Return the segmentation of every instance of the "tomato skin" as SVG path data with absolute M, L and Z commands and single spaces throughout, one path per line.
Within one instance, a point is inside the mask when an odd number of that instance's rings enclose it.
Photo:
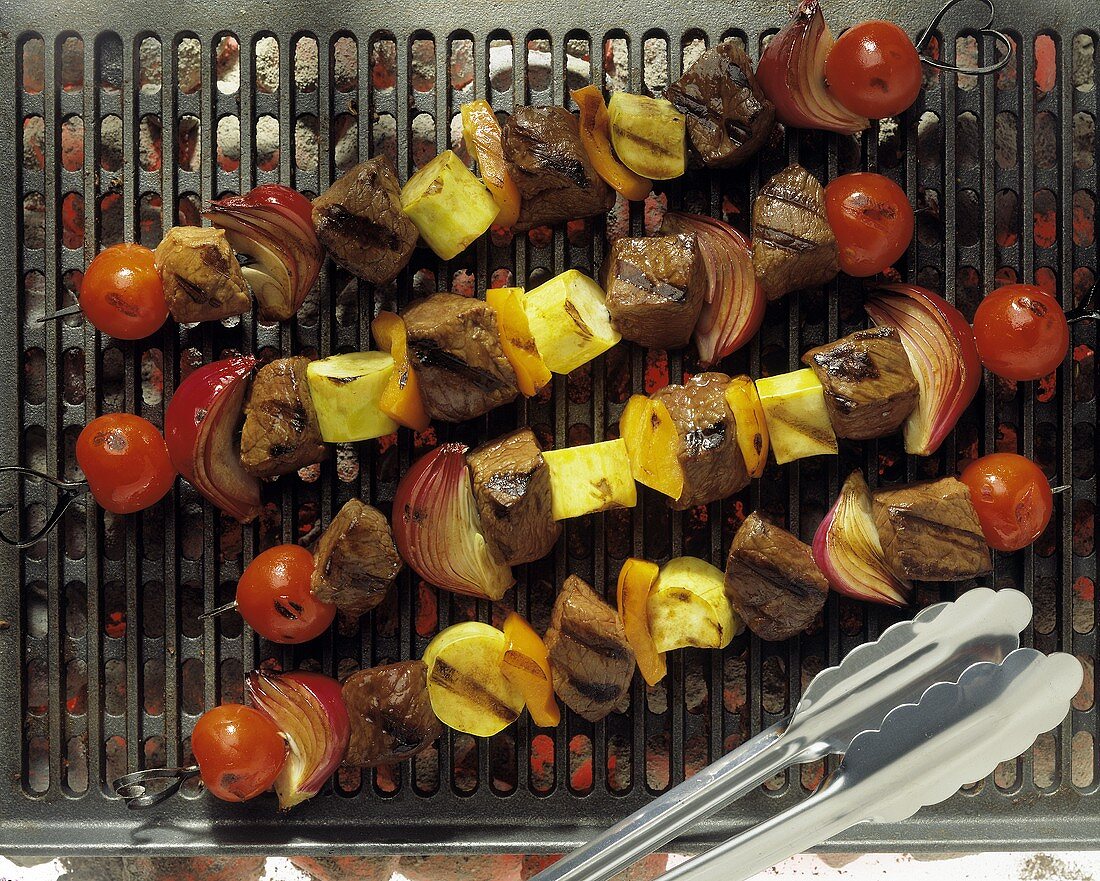
M 922 84 L 922 73 L 919 55 L 907 34 L 895 23 L 879 20 L 864 21 L 844 32 L 830 50 L 825 63 L 825 76 L 829 89 L 840 103 L 853 112 L 874 119 L 898 116 L 915 102 Z
M 79 301 L 83 313 L 97 329 L 117 339 L 134 340 L 148 337 L 163 325 L 168 315 L 161 279 L 155 265 L 153 250 L 130 242 L 109 246 L 94 257 L 83 276 Z
M 825 205 L 827 218 L 838 243 L 840 268 L 852 277 L 866 277 L 878 274 L 900 259 L 911 243 L 914 229 L 914 213 L 904 190 L 892 180 L 873 172 L 858 172 L 840 176 L 825 186 Z
M 264 638 L 283 644 L 296 644 L 314 639 L 328 629 L 335 617 L 336 605 L 318 600 L 312 591 L 311 580 L 314 568 L 313 555 L 307 550 L 295 544 L 284 544 L 269 549 L 255 557 L 245 570 L 238 583 L 236 595 L 238 610 L 247 623 Z
M 1039 467 L 1029 459 L 1014 453 L 994 453 L 979 458 L 966 467 L 960 476 L 960 480 L 967 485 L 987 543 L 996 550 L 1015 551 L 1029 545 L 1041 535 L 1051 519 L 1053 508 L 1053 496 L 1048 479 Z
M 253 708 L 236 704 L 227 704 L 210 709 L 199 718 L 192 733 L 191 745 L 204 787 L 221 800 L 235 802 L 245 801 L 260 795 L 272 786 L 285 761 L 288 749 L 286 741 L 274 723 L 264 714 Z
M 87 424 L 78 437 L 75 450 L 76 457 L 94 498 L 101 507 L 114 513 L 125 514 L 145 509 L 159 501 L 172 488 L 176 475 L 164 438 L 156 427 L 145 418 L 125 413 L 102 415 Z
M 978 306 L 974 320 L 974 331 L 982 361 L 990 371 L 1005 378 L 1020 381 L 1039 379 L 1053 372 L 1063 361 L 1069 349 L 1070 334 L 1064 311 L 1055 298 L 1037 286 L 1025 284 L 1014 284 L 1001 287 L 989 293 Z

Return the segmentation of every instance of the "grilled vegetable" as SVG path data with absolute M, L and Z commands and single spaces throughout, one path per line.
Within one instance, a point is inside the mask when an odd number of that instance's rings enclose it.
M 409 356 L 407 330 L 404 320 L 395 313 L 382 310 L 371 323 L 371 331 L 379 348 L 389 352 L 394 361 L 394 368 L 379 399 L 379 409 L 400 425 L 419 431 L 425 430 L 430 423 L 420 391 L 418 374 L 411 365 Z
M 619 342 L 622 336 L 612 327 L 603 289 L 595 281 L 576 270 L 568 270 L 526 293 L 524 300 L 524 308 L 533 338 L 546 366 L 553 372 L 565 374 L 590 361 Z
M 95 328 L 117 339 L 135 340 L 144 338 L 155 332 L 163 325 L 169 314 L 161 275 L 158 271 L 154 251 L 135 243 L 117 243 L 96 254 L 88 265 L 81 283 L 79 302 L 82 313 Z
M 248 625 L 264 638 L 280 644 L 300 644 L 316 638 L 327 630 L 335 618 L 336 606 L 313 592 L 314 557 L 307 549 L 295 544 L 281 544 L 268 549 L 256 556 L 245 569 L 238 581 L 235 597 L 236 609 Z
M 327 442 L 355 442 L 383 436 L 397 431 L 399 425 L 380 409 L 380 402 L 394 368 L 394 359 L 389 355 L 381 352 L 370 351 L 342 354 L 311 362 L 307 368 L 307 376 L 323 439 Z
M 443 727 L 432 709 L 428 693 L 426 664 L 417 660 L 375 667 L 355 672 L 343 681 L 342 694 L 350 717 L 351 733 L 344 764 L 352 767 L 371 768 L 397 763 L 424 752 L 442 735 Z
M 724 648 L 741 629 L 742 625 L 726 596 L 723 572 L 707 562 L 694 557 L 680 557 L 670 560 L 662 567 L 647 599 L 648 622 L 655 648 L 659 653 L 686 647 Z
M 822 386 L 811 369 L 803 369 L 794 372 L 758 379 L 756 385 L 767 426 L 770 446 L 779 465 L 798 459 L 814 455 L 837 454 L 838 448 L 824 400 Z
M 683 175 L 686 167 L 685 116 L 668 101 L 624 92 L 616 92 L 612 96 L 608 106 L 611 140 L 619 159 L 632 171 L 641 176 L 655 180 L 666 180 Z
M 503 632 L 487 624 L 471 621 L 449 626 L 430 641 L 424 653 L 423 660 L 428 669 L 428 692 L 433 711 L 443 723 L 456 730 L 476 736 L 488 737 L 501 731 L 518 717 L 524 706 L 523 693 L 503 674 L 503 659 L 510 643 Z
M 508 647 L 503 657 L 502 671 L 506 679 L 518 688 L 523 695 L 532 719 L 538 727 L 553 727 L 559 724 L 561 715 L 554 693 L 548 651 L 543 641 L 525 619 L 516 612 L 511 612 L 504 621 L 503 631 L 508 641 Z
M 515 373 L 520 392 L 528 397 L 533 396 L 552 379 L 552 375 L 536 345 L 524 307 L 524 292 L 522 288 L 491 288 L 486 291 L 486 301 L 496 314 L 497 326 L 501 346 Z
M 617 583 L 617 606 L 627 640 L 634 652 L 639 670 L 648 685 L 656 685 L 667 673 L 665 654 L 657 650 L 649 622 L 648 601 L 651 590 L 658 578 L 659 568 L 655 563 L 632 557 L 626 560 L 620 570 Z
M 486 186 L 474 176 L 451 150 L 446 150 L 435 157 L 408 180 L 401 192 L 402 209 L 417 227 L 423 239 L 441 259 L 448 260 L 458 255 L 489 228 L 499 213 L 499 208 Z
M 206 711 L 196 722 L 191 738 L 191 746 L 204 788 L 220 799 L 232 802 L 247 801 L 260 795 L 271 787 L 282 770 L 288 755 L 288 745 L 278 727 L 269 716 L 254 708 L 238 704 L 225 704 Z
M 737 439 L 750 478 L 761 478 L 766 466 L 770 446 L 768 428 L 756 384 L 750 377 L 743 375 L 732 378 L 726 386 L 725 393 L 727 404 L 734 416 Z
M 591 163 L 601 178 L 625 198 L 634 201 L 645 199 L 652 188 L 652 181 L 636 174 L 616 159 L 612 151 L 609 116 L 603 94 L 595 85 L 589 85 L 570 93 L 579 108 L 579 130 L 582 143 Z
M 348 616 L 357 617 L 378 606 L 384 599 L 402 566 L 388 521 L 383 513 L 358 499 L 350 499 L 339 510 L 316 544 L 311 582 L 313 593 L 321 601 L 335 604 L 338 610 Z
M 1031 544 L 1045 531 L 1052 517 L 1053 493 L 1047 477 L 1036 463 L 1015 453 L 999 452 L 986 455 L 970 463 L 960 475 L 960 481 L 967 485 L 986 540 L 991 547 L 1004 551 L 1016 551 Z
M 323 442 L 316 413 L 306 379 L 309 358 L 298 356 L 274 360 L 260 369 L 254 378 L 244 410 L 245 418 L 241 436 L 241 462 L 246 471 L 262 479 L 272 479 L 324 460 L 329 452 Z
M 491 105 L 482 98 L 462 105 L 461 112 L 463 137 L 467 151 L 476 161 L 481 178 L 499 209 L 495 222 L 506 229 L 512 227 L 519 217 L 521 202 L 520 192 L 508 172 L 504 161 L 501 129 Z
M 211 227 L 178 226 L 170 229 L 155 250 L 155 261 L 162 280 L 164 299 L 173 318 L 180 323 L 187 323 L 221 319 L 249 312 L 252 304 L 251 293 L 224 231 Z
M 636 489 L 625 442 L 621 439 L 575 447 L 549 450 L 542 454 L 549 470 L 554 520 L 560 520 L 622 507 L 634 507 L 637 500 Z
M 678 499 L 683 491 L 684 475 L 678 459 L 680 440 L 675 424 L 664 402 L 635 394 L 627 403 L 619 422 L 620 435 L 627 447 L 633 479 L 673 499 Z

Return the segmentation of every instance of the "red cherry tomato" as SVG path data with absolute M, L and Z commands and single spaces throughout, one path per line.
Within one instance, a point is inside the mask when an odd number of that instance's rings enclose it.
M 93 258 L 83 277 L 79 299 L 82 312 L 97 329 L 118 339 L 134 340 L 147 337 L 163 325 L 168 315 L 161 279 L 155 265 L 153 251 L 140 245 L 125 243 L 108 247 Z
M 258 555 L 245 570 L 238 583 L 236 595 L 238 610 L 247 623 L 264 638 L 283 644 L 297 644 L 313 639 L 328 629 L 335 617 L 335 605 L 318 600 L 312 591 L 311 582 L 314 565 L 312 553 L 297 545 L 287 544 L 274 547 Z
M 880 273 L 899 259 L 911 244 L 914 228 L 914 214 L 905 192 L 898 184 L 878 173 L 860 172 L 839 176 L 825 187 L 825 203 L 827 218 L 838 243 L 840 268 L 850 276 L 867 277 Z
M 919 93 L 922 82 L 921 61 L 913 43 L 901 28 L 892 22 L 871 19 L 844 32 L 830 50 L 825 63 L 825 75 L 830 91 L 847 109 L 866 117 L 877 119 L 899 115 L 913 104 Z
M 191 746 L 204 786 L 215 796 L 226 801 L 240 802 L 256 797 L 272 786 L 286 759 L 287 743 L 274 723 L 265 715 L 254 708 L 235 704 L 226 704 L 209 710 L 199 718 L 192 733 Z
M 1015 284 L 998 288 L 987 295 L 977 307 L 974 322 L 974 333 L 982 360 L 986 367 L 999 376 L 1020 381 L 1039 379 L 1054 371 L 1063 362 L 1069 347 L 1069 329 L 1063 309 L 1054 297 L 1034 285 Z
M 1040 536 L 1050 521 L 1053 507 L 1053 496 L 1049 482 L 1040 468 L 1031 460 L 1013 453 L 995 453 L 981 457 L 966 467 L 959 478 L 967 485 L 987 542 L 991 547 L 1005 551 L 1015 551 L 1027 546 Z
M 176 476 L 176 471 L 170 460 L 166 443 L 159 430 L 145 418 L 126 413 L 102 415 L 87 424 L 78 437 L 75 450 L 77 461 L 98 504 L 109 511 L 120 514 L 130 513 L 144 509 L 158 502 L 171 488 Z

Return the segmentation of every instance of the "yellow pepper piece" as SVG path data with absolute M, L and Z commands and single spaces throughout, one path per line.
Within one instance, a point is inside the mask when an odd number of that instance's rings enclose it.
M 610 122 L 607 107 L 602 94 L 595 85 L 589 85 L 570 93 L 579 108 L 579 128 L 581 140 L 589 160 L 600 177 L 626 199 L 634 201 L 644 200 L 652 189 L 652 181 L 635 173 L 617 160 L 613 153 L 610 138 Z
M 395 313 L 383 311 L 372 322 L 371 329 L 377 343 L 380 347 L 389 351 L 396 365 L 379 400 L 379 409 L 400 425 L 419 431 L 425 430 L 431 422 L 424 408 L 418 385 L 418 378 L 409 361 L 406 328 L 403 319 Z
M 463 137 L 468 152 L 477 162 L 479 174 L 499 208 L 495 223 L 509 229 L 518 219 L 521 203 L 521 194 L 508 173 L 503 156 L 501 129 L 490 104 L 482 98 L 462 105 L 461 110 Z
M 486 301 L 496 314 L 497 326 L 503 350 L 517 376 L 517 383 L 520 390 L 527 397 L 533 396 L 550 381 L 552 375 L 538 351 L 523 305 L 523 288 L 492 288 L 486 291 Z
M 763 407 L 754 381 L 749 376 L 742 375 L 732 378 L 725 390 L 726 401 L 735 418 L 737 439 L 750 477 L 755 478 L 761 477 L 765 468 L 769 451 L 769 435 Z
M 649 594 L 659 575 L 659 568 L 655 563 L 634 557 L 626 559 L 620 571 L 617 586 L 617 601 L 619 614 L 622 619 L 627 640 L 634 651 L 639 669 L 648 685 L 655 685 L 665 677 L 667 670 L 665 654 L 657 651 L 649 626 L 648 615 L 648 602 Z
M 523 694 L 533 721 L 540 727 L 553 727 L 559 724 L 561 717 L 560 708 L 555 697 L 547 647 L 543 641 L 527 621 L 516 612 L 510 612 L 503 625 L 503 631 L 508 641 L 508 647 L 502 660 L 502 673 Z

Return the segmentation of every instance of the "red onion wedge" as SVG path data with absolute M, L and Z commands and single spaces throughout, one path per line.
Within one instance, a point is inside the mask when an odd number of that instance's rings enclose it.
M 707 216 L 682 212 L 670 212 L 665 215 L 663 231 L 667 233 L 692 233 L 696 236 L 706 271 L 707 285 L 705 300 L 693 333 L 702 367 L 709 367 L 742 347 L 756 334 L 762 324 L 766 303 L 764 293 L 755 276 L 749 243 L 743 234 L 725 222 Z
M 835 503 L 816 531 L 812 545 L 812 556 L 834 590 L 852 598 L 896 606 L 907 605 L 913 588 L 910 582 L 896 577 L 887 566 L 877 528 L 873 517 L 870 491 L 861 472 L 855 469 L 845 482 Z
M 791 19 L 771 40 L 761 56 L 757 69 L 756 78 L 767 97 L 775 106 L 776 118 L 786 125 L 800 128 L 821 129 L 846 134 L 857 133 L 869 127 L 869 120 L 848 110 L 829 93 L 825 79 L 825 61 L 834 43 L 834 39 L 821 11 L 819 0 L 802 0 Z
M 165 417 L 165 433 L 171 459 L 177 470 L 206 498 L 220 509 L 243 522 L 249 522 L 259 514 L 261 507 L 261 485 L 258 479 L 244 470 L 241 461 L 238 430 L 241 420 L 248 378 L 257 361 L 250 356 L 226 358 L 198 368 L 183 381 L 172 396 Z
M 287 186 L 272 184 L 257 187 L 245 196 L 227 197 L 212 203 L 205 215 L 215 227 L 224 229 L 233 249 L 251 259 L 241 269 L 261 307 L 261 317 L 277 320 L 287 320 L 294 316 L 316 280 L 324 255 L 312 223 L 310 201 Z
M 435 586 L 456 592 L 498 601 L 515 582 L 510 568 L 500 563 L 491 555 L 482 532 L 465 457 L 468 446 L 450 442 L 423 456 L 406 473 L 398 485 L 393 506 L 392 524 L 397 547 L 402 557 L 419 576 Z
M 919 389 L 919 401 L 904 425 L 905 450 L 911 454 L 929 456 L 935 453 L 962 413 L 974 398 L 981 383 L 981 363 L 972 329 L 961 312 L 938 295 L 925 288 L 913 285 L 884 285 L 881 290 L 889 292 L 872 298 L 864 306 L 874 325 L 895 327 L 910 361 Z
M 350 739 L 350 722 L 339 684 L 335 679 L 318 673 L 299 671 L 282 674 L 269 674 L 255 670 L 246 677 L 247 694 L 252 704 L 274 722 L 287 741 L 289 751 L 285 762 L 274 784 L 281 808 L 287 810 L 317 794 L 342 761 Z

